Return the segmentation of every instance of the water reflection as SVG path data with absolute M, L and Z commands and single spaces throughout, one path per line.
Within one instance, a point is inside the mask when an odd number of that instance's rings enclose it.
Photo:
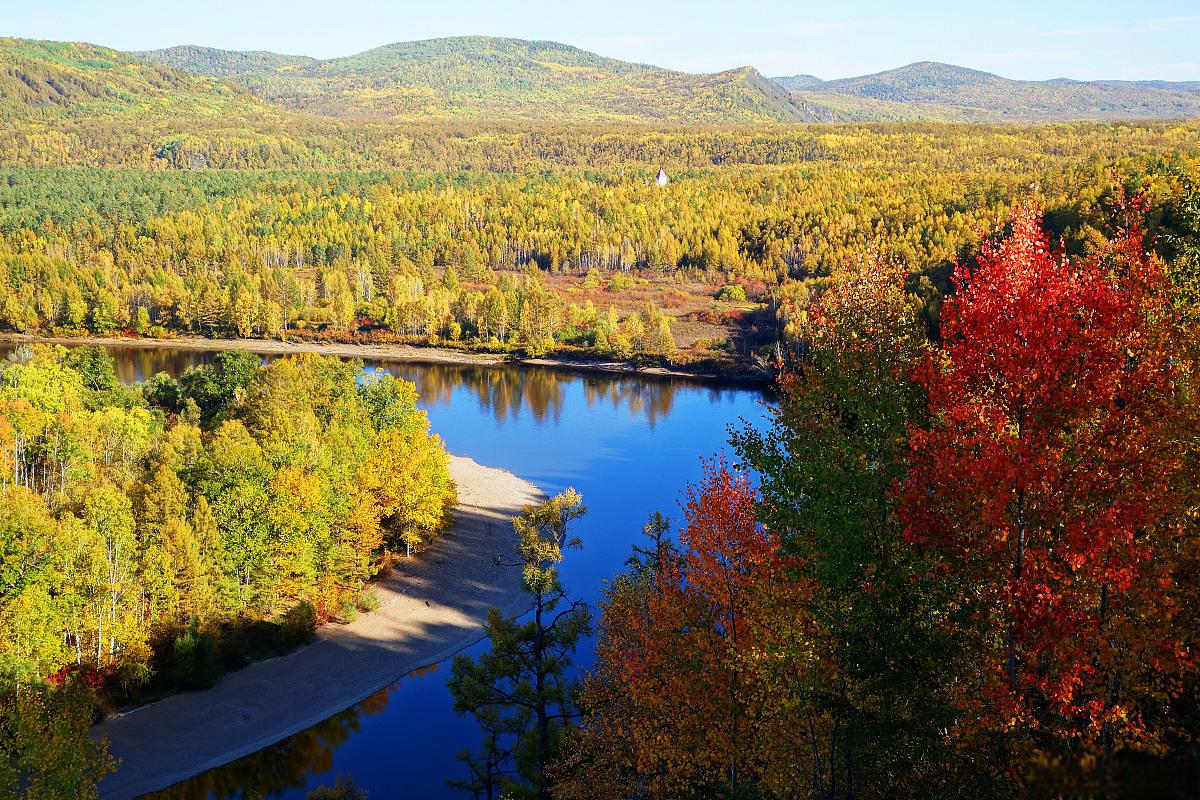
M 456 391 L 466 390 L 477 399 L 480 409 L 490 413 L 498 423 L 515 420 L 527 411 L 537 424 L 560 423 L 568 387 L 581 384 L 584 400 L 590 408 L 602 403 L 646 419 L 651 426 L 672 413 L 678 391 L 697 391 L 698 384 L 681 379 L 632 377 L 597 373 L 577 374 L 538 367 L 502 366 L 487 367 L 429 364 L 417 365 L 367 361 L 368 369 L 382 370 L 414 382 L 425 404 L 448 404 Z M 705 389 L 716 402 L 726 393 L 739 390 L 709 385 Z
M 327 775 L 333 768 L 335 751 L 362 730 L 364 718 L 381 714 L 388 708 L 391 693 L 398 687 L 398 682 L 373 694 L 362 702 L 276 744 L 162 791 L 144 795 L 145 800 L 236 800 L 240 798 L 262 798 L 276 796 L 290 790 L 302 790 L 309 784 L 311 776 Z M 435 665 L 416 672 L 423 673 L 435 669 Z
M 569 387 L 581 384 L 583 401 L 590 407 L 602 404 L 645 419 L 652 427 L 672 413 L 678 392 L 706 392 L 713 403 L 732 393 L 743 393 L 747 390 L 666 377 L 567 372 L 545 368 L 513 365 L 479 366 L 456 364 L 420 364 L 366 359 L 363 364 L 370 371 L 383 371 L 414 382 L 424 405 L 446 405 L 457 392 L 465 391 L 475 398 L 481 410 L 489 414 L 499 423 L 514 421 L 527 413 L 539 425 L 560 423 Z M 190 367 L 213 362 L 216 352 L 158 347 L 107 346 L 106 350 L 114 357 L 118 379 L 127 384 L 142 382 L 161 371 L 176 378 Z M 17 346 L 0 342 L 0 357 L 4 357 Z M 264 360 L 271 360 L 278 355 L 263 355 Z
M 213 362 L 216 352 L 178 349 L 167 347 L 145 347 L 114 345 L 104 347 L 114 360 L 116 374 L 121 383 L 130 384 L 142 382 L 161 371 L 176 377 L 190 367 Z M 23 345 L 10 342 L 0 342 L 0 359 L 4 358 Z

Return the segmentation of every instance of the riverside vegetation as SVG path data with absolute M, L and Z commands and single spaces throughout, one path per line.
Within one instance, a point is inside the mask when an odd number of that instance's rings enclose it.
M 697 798 L 1112 796 L 1143 785 L 1157 796 L 1185 796 L 1199 760 L 1200 426 L 1196 404 L 1200 281 L 1200 126 L 1184 121 L 997 126 L 927 123 L 786 125 L 806 78 L 769 85 L 751 69 L 685 89 L 710 89 L 708 125 L 646 126 L 693 116 L 677 97 L 618 118 L 596 83 L 533 82 L 543 97 L 484 95 L 495 107 L 461 110 L 454 92 L 415 112 L 404 87 L 390 87 L 386 109 L 362 109 L 363 90 L 338 65 L 223 62 L 217 53 L 163 53 L 166 65 L 88 45 L 2 40 L 0 57 L 0 327 L 20 334 L 245 337 L 379 341 L 686 364 L 753 365 L 780 385 L 773 427 L 732 433 L 739 466 L 717 460 L 686 496 L 678 536 L 662 515 L 593 614 L 568 603 L 556 571 L 579 498 L 563 497 L 520 518 L 527 589 L 545 615 L 528 622 L 492 615 L 492 652 L 452 668 L 457 709 L 482 723 L 485 750 L 463 756 L 477 796 Z M 351 614 L 366 581 L 394 556 L 438 535 L 454 497 L 443 453 L 407 384 L 387 378 L 359 381 L 359 365 L 307 356 L 270 363 L 232 352 L 181 376 L 121 387 L 101 350 L 21 348 L 0 371 L 0 793 L 33 798 L 92 798 L 111 760 L 85 735 L 96 705 L 207 683 L 246 658 L 303 642 L 319 620 Z M 567 662 L 594 620 L 597 662 L 579 681 Z M 322 103 L 263 68 L 300 67 L 325 87 Z M 526 117 L 548 96 L 579 112 L 550 126 Z M 461 72 L 416 69 L 410 79 L 450 92 Z M 844 104 L 857 85 L 811 86 L 825 102 Z M 890 75 L 886 102 L 909 96 L 902 75 Z M 634 76 L 660 89 L 678 78 L 643 69 Z M 568 67 L 617 69 L 576 51 Z M 996 96 L 984 81 L 958 99 Z
M 849 266 L 814 295 L 798 322 L 796 345 L 781 367 L 779 403 L 770 428 L 733 430 L 730 443 L 742 464 L 708 461 L 704 480 L 687 490 L 679 535 L 659 513 L 645 526 L 648 537 L 600 601 L 596 664 L 564 694 L 561 660 L 556 660 L 552 696 L 528 687 L 539 671 L 517 641 L 536 641 L 537 624 L 492 619 L 493 651 L 478 664 L 458 663 L 451 683 L 460 709 L 473 712 L 487 732 L 485 750 L 470 759 L 474 795 L 537 798 L 1191 797 L 1200 786 L 1199 650 L 1200 424 L 1196 414 L 1199 222 L 1195 196 L 1175 209 L 1187 222 L 1171 266 L 1146 247 L 1144 198 L 1118 198 L 1107 237 L 1087 253 L 1072 257 L 1047 235 L 1041 209 L 1024 204 L 956 270 L 933 340 L 900 265 L 874 257 Z M 550 699 L 556 712 L 553 738 L 540 735 L 531 711 Z
M 310 639 L 317 623 L 372 604 L 363 584 L 399 553 L 439 535 L 455 495 L 441 441 L 431 434 L 412 385 L 384 375 L 360 381 L 358 363 L 310 356 L 281 359 L 262 367 L 258 358 L 242 352 L 222 353 L 213 365 L 191 369 L 177 381 L 161 374 L 140 387 L 119 386 L 103 350 L 38 347 L 21 349 L 0 366 L 0 437 L 3 462 L 0 489 L 4 580 L 0 596 L 0 675 L 7 697 L 0 715 L 0 765 L 0 792 L 14 792 L 28 780 L 32 797 L 94 796 L 94 782 L 108 765 L 102 748 L 77 737 L 93 721 L 87 687 L 111 703 L 166 689 L 203 687 L 255 655 L 286 650 Z M 72 742 L 74 756 L 62 756 L 64 742 Z

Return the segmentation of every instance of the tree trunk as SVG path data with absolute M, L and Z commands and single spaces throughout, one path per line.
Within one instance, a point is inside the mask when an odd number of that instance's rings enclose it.
M 537 763 L 539 800 L 550 800 L 550 796 L 545 778 L 545 770 L 549 757 L 550 744 L 549 739 L 549 718 L 546 706 L 544 657 L 545 635 L 543 624 L 543 597 L 539 592 L 535 606 L 535 627 L 534 652 L 535 687 L 538 745 Z

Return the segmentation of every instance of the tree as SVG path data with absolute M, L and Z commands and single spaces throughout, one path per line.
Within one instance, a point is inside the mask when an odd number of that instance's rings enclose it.
M 574 702 L 575 685 L 568 675 L 569 661 L 581 637 L 589 632 L 589 612 L 584 604 L 572 601 L 560 609 L 567 596 L 560 582 L 557 569 L 566 549 L 581 547 L 579 540 L 569 536 L 569 525 L 586 512 L 579 494 L 571 489 L 537 506 L 528 506 L 513 520 L 518 533 L 524 588 L 534 605 L 527 621 L 505 616 L 496 608 L 490 609 L 486 629 L 492 648 L 476 660 L 466 655 L 455 656 L 449 685 L 457 714 L 470 713 L 480 721 L 486 735 L 483 754 L 461 756 L 472 771 L 472 781 L 458 783 L 481 796 L 522 796 L 548 800 L 551 792 L 547 769 L 559 747 L 564 729 L 577 714 Z M 502 767 L 510 753 L 515 763 L 515 775 L 508 774 Z
M 950 782 L 984 793 L 965 773 L 970 761 L 962 745 L 956 753 L 944 732 L 955 716 L 954 691 L 958 675 L 971 669 L 952 639 L 955 621 L 923 556 L 905 541 L 892 487 L 907 476 L 910 428 L 925 425 L 925 391 L 911 375 L 926 346 L 912 298 L 904 291 L 904 271 L 876 253 L 836 274 L 794 327 L 798 354 L 787 362 L 780 380 L 780 400 L 767 431 L 750 426 L 733 434 L 732 443 L 742 461 L 762 477 L 759 516 L 795 566 L 793 579 L 812 582 L 811 614 L 823 621 L 812 644 L 837 677 L 816 684 L 807 702 L 833 724 L 820 731 L 823 758 L 811 781 L 824 797 L 923 796 Z
M 572 733 L 558 780 L 560 798 L 604 796 L 591 780 L 592 772 L 614 776 L 616 797 L 627 789 L 642 797 L 694 796 L 737 798 L 768 792 L 790 797 L 813 775 L 811 727 L 825 723 L 797 702 L 823 669 L 810 650 L 814 628 L 806 613 L 807 583 L 788 578 L 792 565 L 756 519 L 758 498 L 746 479 L 718 461 L 706 463 L 704 480 L 688 491 L 678 552 L 668 544 L 665 518 L 653 518 L 646 529 L 654 543 L 605 594 L 595 666 L 580 701 L 587 712 L 578 731 Z M 585 762 L 571 758 L 578 751 L 589 755 Z
M 973 614 L 983 665 L 966 718 L 1007 733 L 1010 756 L 1027 747 L 1057 755 L 1072 751 L 1105 756 L 1117 748 L 1151 745 L 1147 713 L 1162 702 L 1179 646 L 1163 638 L 1166 626 L 1147 626 L 1144 619 L 1168 620 L 1172 610 L 1164 604 L 1162 542 L 1154 524 L 1170 507 L 1168 487 L 1179 461 L 1162 431 L 1170 410 L 1172 369 L 1166 346 L 1171 332 L 1161 265 L 1147 253 L 1135 212 L 1104 251 L 1074 259 L 1050 246 L 1038 210 L 1024 206 L 1011 217 L 1008 234 L 983 244 L 975 263 L 955 272 L 956 293 L 942 311 L 943 348 L 931 354 L 918 374 L 929 394 L 930 429 L 914 429 L 912 466 L 903 487 L 902 515 L 908 539 L 930 551 L 940 579 L 955 587 L 955 602 Z
M 54 671 L 66 659 L 61 627 L 63 610 L 57 597 L 61 590 L 62 549 L 58 539 L 58 526 L 42 499 L 22 486 L 12 486 L 0 492 L 0 616 L 5 622 L 0 628 L 0 691 L 17 681 L 31 681 Z
M 99 558 L 95 561 L 97 593 L 95 663 L 102 665 L 112 663 L 122 655 L 128 641 L 136 636 L 136 569 L 138 554 L 130 499 L 111 485 L 99 485 L 86 496 L 82 518 L 96 541 Z
M 0 795 L 27 800 L 96 800 L 99 796 L 97 784 L 107 774 L 115 770 L 117 764 L 107 753 L 107 742 L 96 743 L 87 735 L 94 719 L 94 701 L 88 688 L 79 680 L 71 680 L 56 690 L 44 685 L 21 685 L 0 699 Z

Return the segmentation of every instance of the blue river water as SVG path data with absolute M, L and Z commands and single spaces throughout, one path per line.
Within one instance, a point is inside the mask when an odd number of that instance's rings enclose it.
M 621 569 L 651 512 L 660 511 L 678 521 L 680 492 L 700 475 L 702 457 L 725 452 L 729 426 L 763 423 L 769 398 L 759 391 L 656 378 L 581 374 L 514 366 L 490 368 L 450 365 L 368 364 L 367 369 L 385 369 L 416 384 L 434 431 L 444 438 L 449 451 L 517 473 L 552 495 L 570 486 L 580 490 L 589 511 L 573 530 L 584 542 L 583 550 L 570 552 L 561 569 L 563 581 L 573 597 L 595 602 L 605 581 Z M 302 798 L 312 789 L 347 775 L 373 798 L 429 798 L 466 796 L 447 786 L 446 779 L 467 777 L 455 753 L 475 746 L 479 737 L 472 719 L 455 716 L 446 683 L 449 665 L 443 662 L 403 678 L 359 705 L 261 752 L 203 774 L 158 795 L 173 798 Z M 136 382 L 160 370 L 174 373 L 212 358 L 209 353 L 125 348 L 112 350 L 121 379 Z M 592 659 L 592 642 L 586 642 L 577 655 L 576 665 L 585 669 Z M 483 641 L 466 651 L 476 655 L 488 646 Z

